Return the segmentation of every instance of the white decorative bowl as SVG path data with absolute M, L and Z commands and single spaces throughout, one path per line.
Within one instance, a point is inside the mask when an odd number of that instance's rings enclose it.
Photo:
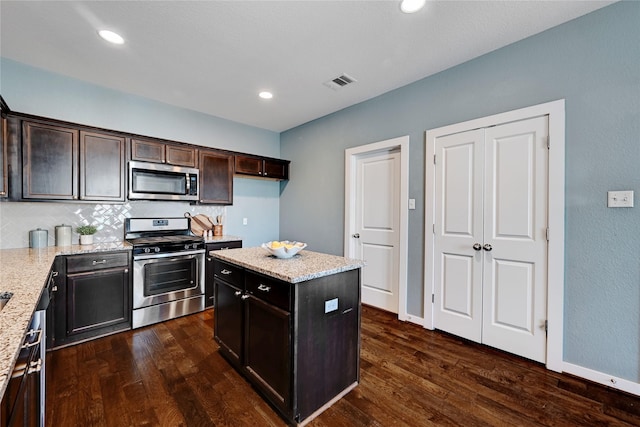
M 264 243 L 260 246 L 268 251 L 272 255 L 278 258 L 286 259 L 292 257 L 298 253 L 308 245 L 302 242 L 278 241 L 272 241 L 270 242 Z M 274 243 L 282 245 L 277 247 L 272 247 Z M 293 245 L 289 247 L 284 245 Z

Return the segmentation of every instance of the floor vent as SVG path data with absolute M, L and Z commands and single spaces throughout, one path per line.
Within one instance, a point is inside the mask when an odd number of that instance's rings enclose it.
M 323 84 L 333 90 L 338 90 L 348 85 L 357 81 L 356 79 L 346 74 L 343 74 L 331 80 L 324 83 Z

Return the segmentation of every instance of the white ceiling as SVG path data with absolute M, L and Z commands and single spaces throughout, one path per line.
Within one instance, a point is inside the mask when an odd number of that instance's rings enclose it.
M 0 5 L 0 53 L 3 57 L 96 84 L 265 129 L 283 131 L 431 75 L 605 6 L 612 1 L 433 1 L 418 13 L 409 15 L 399 12 L 399 2 L 390 0 L 314 1 L 14 1 L 1 0 Z M 96 35 L 97 29 L 110 28 L 127 39 L 124 46 L 109 45 Z M 335 92 L 322 84 L 344 73 L 358 81 Z M 256 96 L 260 90 L 271 90 L 275 97 L 267 102 Z

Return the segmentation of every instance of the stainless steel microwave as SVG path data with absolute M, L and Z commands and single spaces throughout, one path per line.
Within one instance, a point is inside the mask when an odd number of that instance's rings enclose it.
M 128 199 L 153 200 L 176 200 L 193 201 L 198 200 L 199 186 L 199 170 L 195 168 L 191 168 L 178 166 L 134 161 L 129 161 L 129 186 Z

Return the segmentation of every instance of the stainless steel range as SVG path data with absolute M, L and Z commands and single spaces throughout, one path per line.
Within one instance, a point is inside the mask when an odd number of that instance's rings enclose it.
M 133 306 L 132 327 L 136 328 L 204 310 L 205 299 L 204 292 L 205 270 L 205 243 L 202 237 L 192 235 L 190 231 L 190 218 L 126 218 L 125 223 L 125 239 L 133 245 Z

